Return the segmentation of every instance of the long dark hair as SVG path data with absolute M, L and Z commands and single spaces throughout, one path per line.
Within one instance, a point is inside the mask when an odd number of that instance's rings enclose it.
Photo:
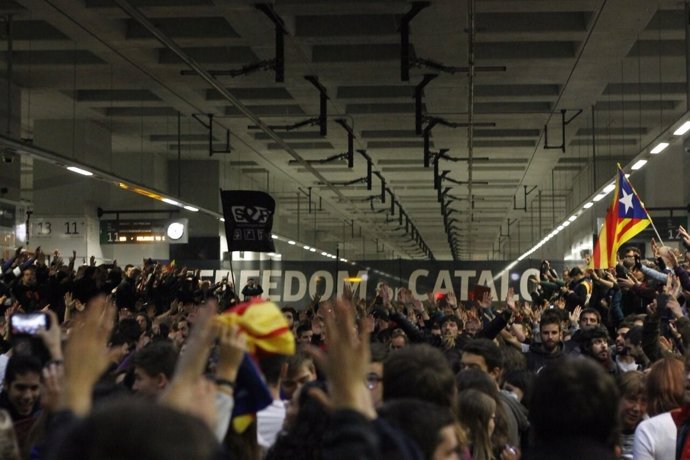
M 318 388 L 326 392 L 326 384 L 319 381 L 306 383 L 301 389 L 298 399 L 299 410 L 293 424 L 289 427 L 288 431 L 280 434 L 275 443 L 268 452 L 265 460 L 293 460 L 297 458 L 321 458 L 322 444 L 324 435 L 330 424 L 331 416 L 318 401 L 309 394 L 310 388 Z

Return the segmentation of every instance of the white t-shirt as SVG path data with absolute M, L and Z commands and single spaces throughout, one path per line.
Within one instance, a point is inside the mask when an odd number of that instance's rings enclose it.
M 0 390 L 1 392 L 3 388 L 3 384 L 6 371 L 7 364 L 9 360 L 9 356 L 6 355 L 8 354 L 1 354 L 0 357 Z
M 635 436 L 633 448 L 633 460 L 673 460 L 675 457 L 677 429 L 669 411 L 643 421 L 638 426 L 635 431 Z
M 286 408 L 283 400 L 274 400 L 272 404 L 261 411 L 257 412 L 257 440 L 259 445 L 265 449 L 270 448 L 275 442 L 278 434 L 282 428 L 286 413 Z

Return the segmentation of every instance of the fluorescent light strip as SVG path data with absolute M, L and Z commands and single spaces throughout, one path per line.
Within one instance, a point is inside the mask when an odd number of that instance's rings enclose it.
M 184 208 L 185 209 L 191 212 L 197 212 L 200 210 L 197 208 L 189 205 L 185 205 Z
M 594 202 L 597 202 L 601 200 L 601 199 L 605 198 L 606 195 L 602 193 L 601 193 L 592 198 Z
M 690 131 L 690 121 L 686 121 L 677 129 L 672 133 L 676 136 L 681 136 Z
M 178 202 L 169 198 L 163 198 L 160 200 L 168 204 L 176 206 L 180 206 L 182 205 Z
M 661 142 L 655 146 L 650 152 L 650 154 L 658 154 L 665 150 L 669 145 L 669 143 L 665 142 Z
M 70 166 L 65 169 L 67 169 L 72 172 L 85 176 L 93 176 L 93 173 L 87 170 L 74 166 Z
M 578 216 L 574 215 L 572 216 L 568 219 L 570 222 L 574 222 L 576 220 Z
M 286 242 L 290 245 L 294 245 L 297 243 L 293 240 L 289 240 Z
M 630 168 L 633 170 L 638 170 L 642 168 L 647 162 L 648 161 L 644 159 L 640 159 Z
M 603 193 L 605 193 L 607 194 L 611 192 L 615 189 L 615 183 L 612 183 L 608 185 L 603 189 Z
M 592 207 L 594 204 L 594 203 L 590 201 L 590 202 L 585 203 L 583 206 L 584 209 L 588 209 Z

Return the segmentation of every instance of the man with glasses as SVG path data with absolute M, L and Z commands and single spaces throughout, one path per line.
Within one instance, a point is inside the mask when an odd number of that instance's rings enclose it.
M 379 343 L 373 343 L 371 346 L 371 358 L 365 380 L 366 385 L 371 394 L 371 398 L 374 409 L 381 407 L 383 403 L 383 363 L 389 353 L 389 348 Z

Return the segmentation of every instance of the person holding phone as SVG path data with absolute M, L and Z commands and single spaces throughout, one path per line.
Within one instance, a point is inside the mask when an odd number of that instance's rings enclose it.
M 242 293 L 245 302 L 251 300 L 252 298 L 259 297 L 263 292 L 261 285 L 257 284 L 253 278 L 247 280 L 247 285 L 243 288 Z

